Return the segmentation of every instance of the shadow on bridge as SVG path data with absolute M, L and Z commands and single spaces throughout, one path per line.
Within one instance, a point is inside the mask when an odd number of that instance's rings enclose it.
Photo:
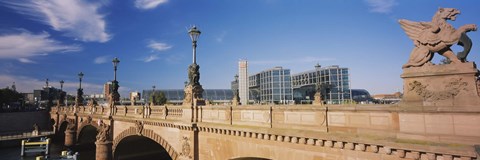
M 146 160 L 155 159 L 168 160 L 172 160 L 172 159 L 166 150 L 158 143 L 148 138 L 140 136 L 135 135 L 129 136 L 122 139 L 117 146 L 114 152 L 114 159 L 119 160 Z
M 59 128 L 56 133 L 53 140 L 54 143 L 63 145 L 65 142 L 65 132 L 67 128 L 68 122 L 65 121 L 61 123 Z
M 78 136 L 77 143 L 71 148 L 74 150 L 83 153 L 78 157 L 81 159 L 95 159 L 95 151 L 96 145 L 95 147 L 96 136 L 98 133 L 97 128 L 91 125 L 85 125 L 81 130 Z

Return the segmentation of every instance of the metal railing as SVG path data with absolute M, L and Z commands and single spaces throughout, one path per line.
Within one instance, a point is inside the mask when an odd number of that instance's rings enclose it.
M 41 131 L 37 134 L 33 134 L 33 132 L 16 132 L 4 133 L 0 133 L 0 141 L 8 140 L 21 139 L 30 138 L 41 137 L 51 135 L 55 134 L 54 133 L 53 131 Z

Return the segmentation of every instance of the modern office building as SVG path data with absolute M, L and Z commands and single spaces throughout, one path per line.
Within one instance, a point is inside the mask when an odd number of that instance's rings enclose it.
M 41 90 L 35 90 L 33 91 L 33 95 L 34 103 L 37 104 L 47 105 L 49 100 L 51 100 L 52 104 L 50 105 L 54 105 L 56 104 L 55 101 L 59 99 L 62 93 L 66 95 L 66 92 L 49 85 L 45 85 Z
M 328 104 L 338 104 L 351 102 L 351 94 L 349 77 L 348 68 L 339 67 L 338 65 L 323 67 L 317 64 L 314 70 L 310 70 L 292 75 L 293 95 L 294 99 L 296 103 L 310 103 L 313 99 L 314 95 L 316 91 L 316 86 L 317 82 L 323 86 L 322 89 L 323 100 Z
M 259 73 L 249 76 L 249 89 L 252 90 L 254 101 L 257 103 L 265 103 L 286 104 L 291 103 L 293 100 L 291 80 L 290 71 L 289 69 L 284 69 L 281 67 L 276 67 L 271 69 L 265 70 Z
M 246 60 L 240 60 L 239 63 L 239 69 L 238 73 L 239 77 L 239 85 L 238 83 L 239 91 L 240 103 L 244 105 L 248 104 L 249 98 L 249 88 L 248 83 L 249 85 L 248 69 L 248 64 Z

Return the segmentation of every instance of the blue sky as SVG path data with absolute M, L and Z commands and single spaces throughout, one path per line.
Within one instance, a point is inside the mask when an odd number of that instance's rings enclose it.
M 66 80 L 65 89 L 72 94 L 78 85 L 77 74 L 81 71 L 85 74 L 82 85 L 86 93 L 102 93 L 103 83 L 113 79 L 113 67 L 111 61 L 115 56 L 121 60 L 117 71 L 122 96 L 126 96 L 128 92 L 150 89 L 153 84 L 159 89 L 174 89 L 183 88 L 183 83 L 187 78 L 187 68 L 192 60 L 191 42 L 186 29 L 195 24 L 202 32 L 197 47 L 197 62 L 201 67 L 201 84 L 207 89 L 228 89 L 238 69 L 238 59 L 245 59 L 249 60 L 249 74 L 278 66 L 291 69 L 292 74 L 313 69 L 317 62 L 323 66 L 336 65 L 350 68 L 351 88 L 361 88 L 369 90 L 372 94 L 391 93 L 402 90 L 401 67 L 408 59 L 413 43 L 406 35 L 398 23 L 397 19 L 407 19 L 415 21 L 430 21 L 438 7 L 458 8 L 462 13 L 452 24 L 457 28 L 465 24 L 480 24 L 480 0 L 441 0 L 429 1 L 365 0 L 361 1 L 335 0 L 305 0 L 301 1 L 279 0 L 125 0 L 118 1 L 108 0 L 87 0 L 83 1 L 65 0 L 5 0 L 0 2 L 0 87 L 9 86 L 15 81 L 20 92 L 30 92 L 43 86 L 46 78 L 50 78 L 50 84 L 59 88 L 59 80 Z M 474 45 L 467 60 L 479 62 L 480 58 L 480 32 L 469 32 Z M 437 62 L 442 58 L 437 54 L 433 62 Z M 452 48 L 456 51 L 462 50 L 458 47 Z

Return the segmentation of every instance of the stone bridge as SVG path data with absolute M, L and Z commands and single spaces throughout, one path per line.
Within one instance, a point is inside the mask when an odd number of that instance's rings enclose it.
M 155 154 L 162 159 L 224 160 L 229 159 L 266 159 L 285 160 L 300 159 L 309 160 L 332 159 L 396 159 L 449 160 L 471 160 L 479 158 L 474 146 L 480 143 L 480 110 L 444 109 L 436 107 L 405 107 L 397 105 L 334 105 L 330 106 L 310 105 L 212 106 L 116 106 L 112 108 L 91 105 L 76 107 L 52 107 L 51 118 L 55 121 L 54 129 L 58 135 L 65 135 L 65 145 L 71 146 L 77 143 L 96 143 L 96 159 L 137 159 L 143 155 L 154 154 L 148 150 L 134 150 L 139 145 L 150 145 L 158 147 Z

